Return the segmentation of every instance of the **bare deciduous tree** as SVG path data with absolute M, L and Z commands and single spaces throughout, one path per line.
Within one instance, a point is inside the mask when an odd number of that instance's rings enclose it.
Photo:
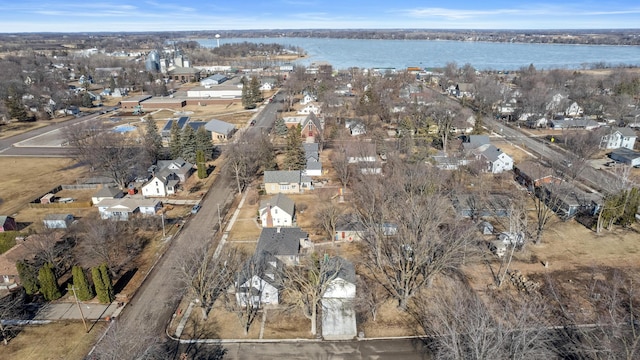
M 15 335 L 15 332 L 18 328 L 14 325 L 15 323 L 6 320 L 14 320 L 19 319 L 23 311 L 25 293 L 22 289 L 0 298 L 0 340 L 2 340 L 5 346 Z
M 457 284 L 450 288 L 446 288 L 434 293 L 434 298 L 415 298 L 409 311 L 418 322 L 420 328 L 426 336 L 425 341 L 434 354 L 436 359 L 454 359 L 458 360 L 477 359 L 539 359 L 552 357 L 551 338 L 542 318 L 545 310 L 544 304 L 536 300 L 519 298 L 508 298 L 498 293 L 488 293 L 490 303 L 486 304 L 475 294 L 461 284 Z
M 181 261 L 176 267 L 184 287 L 197 302 L 201 309 L 203 319 L 207 319 L 209 313 L 215 302 L 233 282 L 236 273 L 243 263 L 244 255 L 237 249 L 233 247 L 226 248 L 218 257 L 215 258 L 212 250 L 207 244 L 190 252 L 181 257 Z
M 137 144 L 136 144 L 128 137 L 122 134 L 112 131 L 103 125 L 89 121 L 69 126 L 65 128 L 65 137 L 68 144 L 73 150 L 73 156 L 77 159 L 87 163 L 91 168 L 113 179 L 123 190 L 134 174 L 142 152 Z
M 311 321 L 310 333 L 315 336 L 317 332 L 317 322 L 319 306 L 323 296 L 333 281 L 338 275 L 344 264 L 342 258 L 323 258 L 316 254 L 312 254 L 300 260 L 300 265 L 288 266 L 283 269 L 283 278 L 285 294 L 290 301 L 302 310 L 303 315 Z
M 365 249 L 363 254 L 364 262 L 372 274 L 398 302 L 401 309 L 406 309 L 408 302 L 421 287 L 428 286 L 436 275 L 456 270 L 463 260 L 467 244 L 470 240 L 473 226 L 463 224 L 461 220 L 455 217 L 450 201 L 441 194 L 441 179 L 437 171 L 420 164 L 401 164 L 389 168 L 385 177 L 360 182 L 354 189 L 354 198 L 361 221 L 367 230 L 367 234 L 364 239 Z

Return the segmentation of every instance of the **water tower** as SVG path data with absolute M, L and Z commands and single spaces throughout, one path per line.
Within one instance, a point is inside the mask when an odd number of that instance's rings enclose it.
M 220 40 L 220 34 L 216 34 L 215 36 L 217 43 L 217 47 L 221 46 L 220 45 L 219 38 Z

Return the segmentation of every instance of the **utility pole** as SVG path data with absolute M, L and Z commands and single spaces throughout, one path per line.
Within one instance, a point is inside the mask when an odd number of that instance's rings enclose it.
M 221 218 L 220 208 L 220 204 L 218 203 L 217 202 L 218 217 L 219 227 L 219 231 L 222 231 Z
M 85 330 L 88 334 L 89 331 L 84 315 L 78 299 L 76 293 L 75 286 L 72 285 L 71 289 L 72 289 L 74 297 L 76 301 L 77 306 L 80 313 Z
M 161 214 L 162 220 L 162 226 L 163 240 L 164 240 L 166 236 L 165 227 L 164 215 L 164 211 L 163 210 Z

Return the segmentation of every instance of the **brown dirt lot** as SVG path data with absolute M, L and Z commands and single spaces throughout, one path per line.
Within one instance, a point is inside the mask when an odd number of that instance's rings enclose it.
M 9 345 L 3 348 L 1 358 L 7 360 L 67 360 L 84 359 L 98 337 L 103 331 L 105 324 L 101 323 L 96 324 L 87 335 L 85 332 L 84 327 L 81 322 L 60 322 L 46 325 L 25 327 L 18 337 L 10 341 Z
M 32 200 L 61 184 L 73 184 L 80 177 L 87 173 L 86 167 L 77 165 L 74 160 L 63 158 L 23 158 L 1 157 L 0 162 L 0 185 L 0 214 L 14 214 Z

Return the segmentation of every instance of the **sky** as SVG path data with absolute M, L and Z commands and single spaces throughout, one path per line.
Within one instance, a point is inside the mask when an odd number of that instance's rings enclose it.
M 212 30 L 282 29 L 389 29 L 393 28 L 438 29 L 640 29 L 640 0 L 588 1 L 567 2 L 563 1 L 483 0 L 433 1 L 404 0 L 400 1 L 363 0 L 246 0 L 242 1 L 188 0 L 140 0 L 136 1 L 66 0 L 47 1 L 25 0 L 16 1 L 2 0 L 0 7 L 0 33 L 38 32 L 113 32 Z

